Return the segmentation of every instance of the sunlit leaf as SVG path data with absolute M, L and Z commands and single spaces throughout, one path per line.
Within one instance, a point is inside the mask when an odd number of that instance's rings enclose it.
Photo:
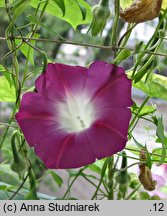
M 90 5 L 83 0 L 74 0 L 72 1 L 68 0 L 64 0 L 65 10 L 65 15 L 63 16 L 62 8 L 59 7 L 57 3 L 53 0 L 50 0 L 47 6 L 46 11 L 46 12 L 50 14 L 66 21 L 71 24 L 74 29 L 79 25 L 84 24 L 90 23 L 92 19 L 92 14 Z M 36 9 L 39 2 L 38 0 L 31 0 L 31 1 L 30 5 Z M 45 3 L 45 1 L 42 1 L 41 4 L 40 9 L 42 9 Z
M 130 7 L 131 4 L 137 0 L 120 0 L 120 4 L 122 9 L 124 9 Z M 163 0 L 162 3 L 162 7 L 164 10 L 167 6 L 167 0 Z
M 162 148 L 155 148 L 154 150 L 153 148 L 152 154 L 154 154 L 156 155 L 152 155 L 152 160 L 159 161 L 160 161 L 162 153 Z M 163 163 L 167 163 L 167 157 L 166 157 L 163 162 Z M 167 148 L 166 150 L 166 156 L 167 154 Z M 159 156 L 158 157 L 158 155 L 159 155 Z
M 0 76 L 0 102 L 15 102 L 16 100 L 16 95 L 14 86 L 10 86 L 9 82 L 8 81 L 5 76 Z
M 4 0 L 0 0 L 0 7 L 4 7 Z
M 64 0 L 53 0 L 60 8 L 64 17 L 65 14 L 65 7 Z
M 162 99 L 167 100 L 167 77 L 157 74 L 151 74 L 146 83 L 145 82 L 145 75 L 138 83 L 134 83 L 133 81 L 133 86 L 141 90 L 151 97 L 154 97 Z M 128 75 L 130 78 L 132 73 L 130 71 L 128 74 Z
M 96 163 L 89 165 L 88 168 L 89 169 L 94 172 L 98 173 L 99 175 L 101 172 L 101 166 L 100 168 L 97 164 L 96 166 Z
M 113 61 L 114 64 L 118 64 L 123 61 L 127 59 L 131 56 L 131 51 L 127 49 L 125 49 L 121 51 Z
M 1 190 L 5 191 L 7 188 L 7 186 L 5 185 L 0 185 L 0 190 Z
M 7 70 L 4 68 L 5 67 L 0 64 L 0 74 L 1 72 L 0 76 L 1 74 L 4 75 L 8 82 L 9 82 L 9 83 L 11 87 L 13 83 L 11 77 L 11 76 L 9 71 L 5 71 Z
M 163 0 L 162 4 L 162 8 L 165 9 L 167 8 L 167 0 Z
M 138 117 L 140 117 L 150 114 L 154 113 L 156 110 L 157 109 L 153 106 L 144 106 L 140 112 L 138 113 Z M 137 111 L 134 111 L 134 113 L 137 113 Z
M 87 10 L 83 5 L 78 2 L 78 5 L 81 11 L 82 15 L 82 20 L 85 20 L 86 18 Z
M 122 9 L 124 9 L 130 6 L 134 0 L 120 0 L 120 4 Z

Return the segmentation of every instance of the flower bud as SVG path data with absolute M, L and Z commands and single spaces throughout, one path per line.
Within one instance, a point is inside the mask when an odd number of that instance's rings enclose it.
M 99 33 L 102 34 L 102 32 L 110 15 L 110 11 L 108 3 L 108 1 L 101 0 L 100 3 L 93 8 L 93 18 L 90 26 L 88 32 L 91 30 L 92 37 L 93 36 L 97 36 Z
M 11 169 L 18 174 L 19 178 L 23 179 L 22 178 L 24 177 L 24 172 L 25 174 L 26 168 L 27 168 L 26 163 L 23 157 L 19 155 L 16 147 L 16 142 L 18 141 L 19 143 L 20 139 L 20 135 L 18 131 L 14 131 L 13 135 L 12 133 L 11 144 L 13 156 L 13 160 L 11 164 Z
M 148 21 L 153 19 L 157 17 L 158 17 L 161 8 L 162 2 L 162 0 L 136 0 L 129 8 L 120 11 L 120 17 L 125 21 L 131 23 L 139 23 Z
M 119 188 L 118 199 L 121 199 L 122 196 L 124 198 L 126 194 L 128 188 L 128 184 L 130 180 L 130 177 L 128 173 L 126 168 L 127 166 L 127 157 L 126 152 L 123 151 L 122 154 L 122 160 L 121 169 L 126 169 L 121 171 L 117 174 L 116 179 L 116 180 L 119 184 Z
M 160 38 L 164 38 L 166 36 L 166 32 L 162 29 L 158 30 L 158 35 Z
M 27 167 L 25 162 L 24 159 L 19 158 L 19 161 L 17 162 L 16 163 L 13 159 L 13 162 L 11 164 L 11 169 L 18 174 L 19 178 L 22 179 L 23 179 L 24 175 L 26 171 L 26 169 Z
M 122 152 L 122 160 L 121 169 L 125 169 L 126 170 L 121 171 L 117 174 L 116 179 L 119 184 L 124 185 L 125 183 L 125 185 L 129 182 L 130 178 L 130 177 L 126 169 L 125 168 L 127 167 L 127 159 L 126 152 Z

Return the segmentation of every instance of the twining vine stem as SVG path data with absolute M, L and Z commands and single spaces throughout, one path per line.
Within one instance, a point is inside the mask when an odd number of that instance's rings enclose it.
M 119 49 L 121 50 L 128 49 L 133 52 L 135 51 L 135 49 L 124 47 L 118 46 L 114 46 L 98 45 L 88 43 L 84 43 L 73 41 L 61 39 L 55 38 L 57 39 L 42 38 L 26 37 L 18 36 L 14 36 L 15 39 L 19 39 L 31 41 L 44 42 L 56 43 L 65 44 L 73 45 L 78 46 L 90 47 L 95 48 L 102 49 L 115 50 Z M 152 52 L 148 50 L 143 51 L 144 53 L 158 55 L 158 56 L 167 57 L 167 54 L 158 52 Z M 4 41 L 9 40 L 10 40 L 10 37 L 0 37 L 0 40 Z

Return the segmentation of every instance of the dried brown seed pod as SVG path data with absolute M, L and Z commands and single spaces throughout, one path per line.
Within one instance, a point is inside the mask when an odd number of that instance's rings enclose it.
M 151 171 L 148 167 L 143 165 L 144 166 L 140 166 L 140 170 L 139 179 L 141 183 L 146 190 L 151 191 L 155 190 L 155 187 L 157 183 L 155 180 L 153 180 Z
M 155 190 L 155 187 L 157 182 L 153 180 L 151 171 L 147 165 L 146 162 L 147 160 L 147 154 L 145 150 L 143 149 L 141 149 L 140 154 L 140 160 L 141 162 L 145 162 L 145 163 L 141 163 L 139 166 L 140 171 L 139 178 L 140 181 L 143 186 L 146 190 L 151 191 Z
M 139 23 L 148 21 L 153 19 L 157 17 L 159 14 L 161 8 L 162 2 L 162 0 L 136 0 L 129 8 L 120 11 L 120 15 L 121 19 L 122 19 L 127 22 L 132 23 Z

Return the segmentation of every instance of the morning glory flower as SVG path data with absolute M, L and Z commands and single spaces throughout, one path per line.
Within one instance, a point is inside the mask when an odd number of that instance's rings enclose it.
M 47 168 L 59 169 L 76 168 L 93 163 L 95 160 L 110 156 L 124 149 L 127 141 L 127 136 L 129 123 L 131 116 L 130 106 L 132 105 L 131 94 L 131 82 L 127 77 L 123 68 L 101 61 L 94 61 L 88 68 L 79 66 L 73 66 L 55 63 L 55 64 L 49 63 L 45 72 L 38 77 L 35 83 L 36 92 L 28 92 L 23 95 L 20 108 L 16 115 L 16 119 L 23 132 L 26 140 L 31 147 L 34 147 L 35 152 L 43 161 Z

